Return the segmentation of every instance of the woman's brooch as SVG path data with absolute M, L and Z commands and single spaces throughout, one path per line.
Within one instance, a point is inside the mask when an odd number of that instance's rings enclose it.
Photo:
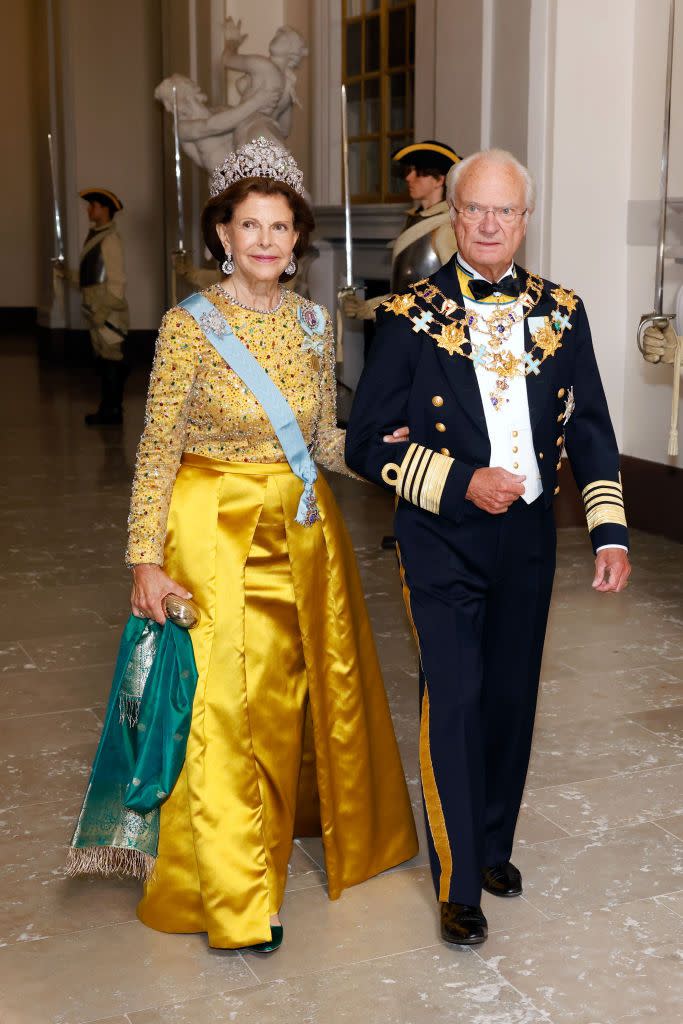
M 306 336 L 302 344 L 303 350 L 312 350 L 317 356 L 322 356 L 324 351 L 323 336 L 325 329 L 325 318 L 321 307 L 316 304 L 304 305 L 299 305 L 297 309 L 297 318 Z

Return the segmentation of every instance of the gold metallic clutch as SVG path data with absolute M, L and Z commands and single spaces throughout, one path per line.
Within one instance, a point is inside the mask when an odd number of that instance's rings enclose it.
M 172 594 L 168 594 L 163 600 L 162 604 L 167 618 L 179 626 L 186 629 L 191 630 L 199 623 L 201 616 L 200 610 L 196 604 L 190 600 L 181 598 Z

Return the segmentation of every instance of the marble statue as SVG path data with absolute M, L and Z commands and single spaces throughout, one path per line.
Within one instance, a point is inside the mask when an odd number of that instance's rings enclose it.
M 239 73 L 235 86 L 240 98 L 236 105 L 212 108 L 208 106 L 206 95 L 192 79 L 179 74 L 170 75 L 158 85 L 154 95 L 170 113 L 173 108 L 173 85 L 177 94 L 179 138 L 184 152 L 195 163 L 210 173 L 224 160 L 226 153 L 260 135 L 284 144 L 291 127 L 292 106 L 297 103 L 295 70 L 307 52 L 305 42 L 298 32 L 286 25 L 279 28 L 269 44 L 269 56 L 239 53 L 239 48 L 247 37 L 241 34 L 241 24 L 228 17 L 225 24 L 225 46 L 222 58 L 224 69 Z

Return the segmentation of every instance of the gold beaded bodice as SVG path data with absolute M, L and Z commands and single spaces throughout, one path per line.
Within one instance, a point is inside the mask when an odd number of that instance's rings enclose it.
M 219 355 L 190 314 L 177 306 L 166 313 L 160 327 L 149 385 L 143 433 L 138 448 L 129 520 L 128 564 L 162 563 L 167 519 L 172 487 L 184 452 L 232 462 L 286 462 L 285 454 L 260 403 Z M 218 284 L 203 292 L 229 324 L 238 338 L 258 360 L 291 405 L 313 458 L 329 469 L 348 473 L 343 460 L 344 432 L 336 427 L 335 349 L 329 314 L 325 311 L 325 329 L 322 335 L 306 332 L 299 318 L 313 304 L 291 292 L 285 292 L 283 303 L 275 312 L 259 313 L 238 307 Z

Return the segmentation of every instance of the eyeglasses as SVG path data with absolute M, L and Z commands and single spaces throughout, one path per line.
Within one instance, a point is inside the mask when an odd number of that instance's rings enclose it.
M 474 223 L 481 221 L 488 213 L 492 213 L 495 219 L 501 224 L 512 224 L 517 218 L 525 215 L 528 211 L 528 208 L 520 211 L 513 207 L 508 206 L 500 207 L 484 207 L 476 203 L 467 203 L 460 209 L 453 207 L 456 213 L 462 217 L 466 221 Z

